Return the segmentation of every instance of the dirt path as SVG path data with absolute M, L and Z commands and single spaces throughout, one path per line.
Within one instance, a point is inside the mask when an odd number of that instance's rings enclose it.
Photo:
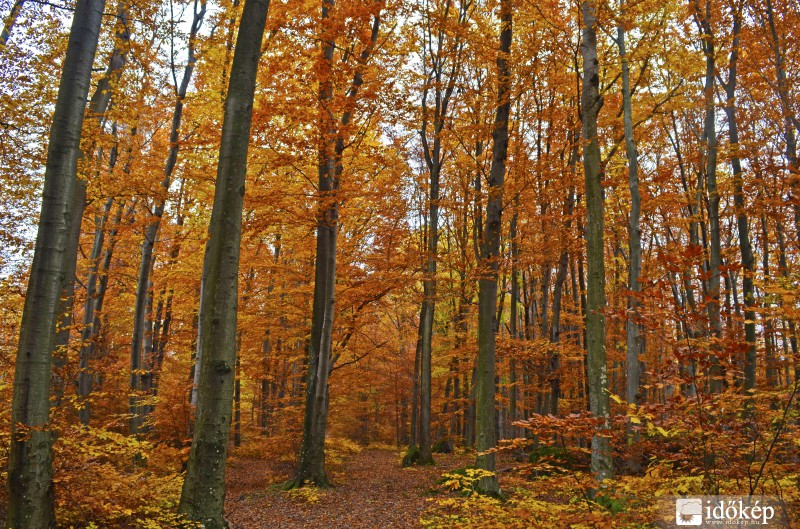
M 421 514 L 428 504 L 426 491 L 432 487 L 443 473 L 464 463 L 459 456 L 437 455 L 437 467 L 401 469 L 398 453 L 385 450 L 368 449 L 360 452 L 345 462 L 338 472 L 333 473 L 334 488 L 317 493 L 313 490 L 285 493 L 269 481 L 268 463 L 262 460 L 239 460 L 229 468 L 226 517 L 235 529 L 379 529 L 420 527 L 419 520 Z

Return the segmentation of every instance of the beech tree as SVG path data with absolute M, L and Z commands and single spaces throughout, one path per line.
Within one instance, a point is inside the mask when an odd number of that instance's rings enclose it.
M 500 495 L 498 481 L 494 473 L 496 465 L 494 452 L 488 452 L 496 447 L 497 439 L 495 420 L 495 375 L 496 369 L 495 342 L 498 322 L 496 318 L 497 288 L 502 225 L 503 189 L 508 153 L 508 143 L 511 102 L 511 74 L 510 59 L 512 39 L 512 9 L 510 0 L 503 0 L 500 5 L 500 32 L 497 65 L 498 92 L 494 124 L 491 168 L 489 174 L 488 198 L 479 267 L 480 271 L 479 288 L 477 390 L 477 421 L 476 448 L 478 452 L 476 466 L 493 474 L 481 478 L 478 487 L 482 492 L 493 495 Z
M 363 82 L 363 69 L 373 51 L 379 34 L 381 1 L 374 2 L 373 24 L 367 43 L 359 55 L 354 75 L 345 95 L 345 108 L 338 120 L 333 111 L 334 91 L 332 70 L 337 27 L 330 21 L 331 11 L 335 6 L 334 0 L 323 0 L 322 17 L 318 102 L 319 106 L 318 197 L 316 259 L 311 331 L 306 389 L 306 401 L 302 445 L 297 475 L 287 486 L 301 487 L 307 483 L 325 488 L 329 484 L 324 465 L 324 446 L 327 423 L 329 390 L 328 381 L 332 367 L 331 354 L 335 301 L 337 243 L 339 230 L 339 201 L 338 194 L 343 168 L 342 156 L 348 142 L 346 135 L 351 123 L 359 90 Z
M 74 14 L 50 132 L 40 219 L 27 293 L 23 312 L 15 371 L 11 419 L 12 435 L 8 466 L 9 503 L 6 526 L 16 528 L 55 528 L 51 448 L 53 434 L 49 427 L 49 394 L 51 370 L 60 296 L 68 265 L 65 258 L 76 186 L 81 134 L 94 57 L 96 52 L 105 0 L 79 0 Z
M 243 204 L 252 114 L 257 72 L 269 5 L 269 0 L 246 0 L 237 37 L 226 100 L 213 206 L 203 267 L 200 313 L 199 360 L 199 379 L 195 428 L 179 508 L 189 520 L 201 522 L 206 529 L 221 529 L 228 526 L 223 517 L 225 494 L 225 465 L 227 457 L 235 379 L 239 261 Z
M 604 101 L 600 93 L 600 73 L 597 46 L 597 29 L 596 6 L 591 0 L 581 3 L 582 21 L 582 36 L 580 50 L 583 62 L 581 105 L 584 177 L 585 177 L 587 268 L 586 346 L 590 412 L 604 421 L 592 438 L 591 467 L 598 480 L 602 481 L 614 475 L 610 442 L 603 430 L 609 430 L 610 404 L 608 392 L 609 388 L 606 348 L 606 292 L 604 241 L 604 195 L 601 183 L 602 177 L 600 150 L 597 127 L 598 115 Z

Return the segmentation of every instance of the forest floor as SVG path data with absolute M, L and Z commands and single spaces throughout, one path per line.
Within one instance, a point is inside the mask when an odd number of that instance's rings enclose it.
M 468 463 L 467 456 L 436 454 L 437 466 L 401 468 L 401 453 L 385 448 L 367 448 L 333 460 L 328 466 L 333 489 L 302 489 L 285 492 L 281 487 L 285 472 L 282 462 L 251 458 L 236 458 L 229 466 L 226 517 L 234 529 L 307 529 L 314 528 L 337 529 L 380 529 L 420 527 L 420 516 L 430 505 L 431 492 L 443 473 Z

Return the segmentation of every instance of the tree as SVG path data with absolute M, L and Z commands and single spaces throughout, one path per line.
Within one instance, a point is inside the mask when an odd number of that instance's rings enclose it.
M 510 0 L 502 0 L 500 6 L 500 23 L 499 52 L 497 57 L 498 89 L 493 136 L 492 161 L 488 179 L 489 187 L 485 222 L 481 244 L 480 261 L 478 332 L 477 393 L 477 425 L 476 446 L 478 453 L 476 466 L 493 474 L 481 478 L 477 488 L 485 494 L 500 495 L 500 490 L 495 472 L 496 465 L 494 452 L 488 452 L 497 446 L 495 398 L 495 358 L 497 286 L 501 242 L 503 189 L 508 151 L 508 143 L 511 102 L 511 77 L 510 58 L 512 39 L 512 8 Z
M 627 380 L 626 397 L 629 404 L 638 405 L 640 400 L 640 380 L 641 330 L 637 313 L 640 309 L 640 303 L 637 297 L 641 292 L 640 278 L 642 263 L 641 232 L 640 222 L 641 210 L 641 194 L 639 190 L 638 154 L 633 133 L 632 100 L 630 81 L 630 68 L 625 39 L 625 3 L 620 3 L 620 22 L 617 29 L 617 43 L 622 66 L 622 95 L 625 149 L 628 165 L 629 188 L 631 195 L 631 206 L 629 230 L 629 250 L 628 287 L 631 292 L 628 301 L 628 313 L 626 325 L 627 351 L 626 361 L 627 371 Z M 628 464 L 637 469 L 638 463 L 631 459 Z M 635 440 L 636 435 L 630 431 L 629 440 Z
M 734 0 L 732 4 L 732 39 L 727 81 L 721 83 L 725 91 L 726 99 L 725 111 L 728 121 L 729 142 L 732 150 L 731 163 L 734 186 L 734 203 L 739 241 L 739 245 L 743 270 L 742 291 L 745 307 L 744 319 L 745 339 L 747 346 L 745 353 L 743 390 L 747 391 L 754 389 L 756 384 L 757 353 L 756 344 L 756 324 L 754 282 L 754 264 L 746 206 L 741 160 L 738 153 L 739 145 L 739 130 L 736 99 L 739 50 L 740 50 L 741 23 L 743 4 Z
M 150 392 L 153 385 L 154 369 L 153 352 L 145 347 L 145 342 L 152 342 L 152 330 L 152 315 L 148 315 L 152 308 L 152 293 L 151 274 L 154 263 L 153 252 L 165 209 L 167 196 L 178 159 L 181 142 L 180 134 L 185 100 L 195 67 L 197 39 L 206 11 L 206 0 L 201 0 L 193 4 L 193 14 L 187 48 L 187 61 L 180 84 L 175 86 L 175 98 L 169 138 L 170 144 L 163 170 L 163 179 L 161 185 L 163 196 L 156 197 L 152 211 L 152 219 L 145 228 L 141 249 L 141 257 L 136 292 L 130 361 L 130 390 L 141 394 L 131 396 L 130 409 L 131 417 L 130 432 L 136 434 L 142 431 L 148 412 L 147 406 L 142 406 L 140 402 L 142 395 Z M 199 354 L 196 362 L 202 358 Z M 192 397 L 196 397 L 195 389 Z M 199 382 L 196 375 L 195 382 Z
M 99 288 L 103 279 L 98 277 L 99 266 L 103 249 L 106 223 L 110 209 L 113 204 L 113 197 L 106 201 L 104 214 L 98 219 L 91 254 L 92 264 L 86 282 L 87 291 L 81 335 L 80 364 L 81 370 L 78 376 L 78 394 L 83 400 L 79 415 L 81 423 L 89 425 L 91 413 L 88 397 L 92 391 L 93 377 L 90 366 L 93 355 L 93 341 L 97 330 L 95 326 L 95 313 L 102 304 L 103 289 Z M 102 128 L 106 120 L 106 112 L 110 106 L 114 90 L 126 63 L 131 36 L 129 15 L 130 7 L 128 0 L 119 0 L 117 11 L 115 29 L 115 43 L 105 74 L 98 84 L 89 103 L 89 115 L 96 118 Z M 87 200 L 87 182 L 79 179 L 67 253 L 68 265 L 67 280 L 61 304 L 62 324 L 63 328 L 58 337 L 57 346 L 68 347 L 70 331 L 67 323 L 71 317 L 75 283 L 75 273 L 82 220 Z M 110 155 L 109 164 L 112 169 L 116 165 L 117 153 L 115 148 Z M 95 152 L 90 152 L 89 157 L 93 156 Z
M 605 432 L 610 428 L 610 409 L 606 353 L 606 325 L 604 312 L 606 308 L 604 238 L 604 195 L 601 183 L 602 174 L 597 125 L 598 114 L 603 104 L 603 99 L 599 91 L 599 64 L 597 52 L 597 23 L 595 2 L 586 0 L 582 4 L 582 36 L 580 49 L 583 62 L 583 79 L 581 100 L 584 178 L 587 215 L 586 237 L 587 253 L 587 269 L 586 346 L 590 411 L 602 421 L 592 439 L 591 468 L 599 482 L 613 476 L 611 445 Z
M 332 368 L 331 355 L 335 300 L 337 243 L 339 228 L 339 203 L 338 192 L 343 169 L 342 156 L 347 144 L 344 134 L 350 126 L 359 89 L 363 83 L 363 68 L 373 51 L 379 33 L 381 0 L 375 2 L 372 28 L 367 44 L 360 54 L 354 75 L 346 94 L 345 109 L 338 120 L 335 116 L 332 68 L 337 27 L 330 20 L 331 11 L 335 6 L 334 0 L 323 0 L 321 52 L 319 72 L 320 79 L 318 97 L 319 110 L 318 191 L 317 236 L 314 291 L 308 369 L 306 383 L 306 401 L 300 462 L 297 476 L 286 485 L 300 487 L 306 484 L 324 487 L 329 485 L 324 468 L 324 446 L 328 409 L 328 380 Z
M 221 529 L 228 526 L 223 517 L 225 493 L 225 465 L 230 432 L 237 347 L 237 324 L 238 282 L 243 200 L 256 78 L 269 5 L 269 0 L 246 0 L 238 33 L 226 99 L 213 208 L 203 267 L 199 346 L 200 354 L 200 370 L 195 427 L 179 509 L 189 520 L 201 522 L 206 529 Z
M 15 0 L 15 1 L 10 11 L 5 20 L 0 37 L 0 48 L 5 47 L 18 17 L 21 10 L 24 4 L 25 0 Z
M 426 243 L 423 275 L 423 300 L 420 313 L 419 333 L 421 368 L 420 395 L 419 464 L 434 464 L 431 452 L 431 362 L 433 327 L 436 302 L 436 283 L 439 235 L 440 179 L 447 151 L 443 147 L 443 134 L 451 101 L 461 69 L 464 43 L 458 29 L 449 28 L 451 10 L 455 9 L 452 0 L 446 0 L 444 4 L 426 5 L 423 39 L 423 66 L 425 70 L 425 79 L 422 94 L 422 122 L 419 130 L 425 164 L 429 175 L 428 212 L 427 230 L 424 238 Z M 467 23 L 471 1 L 462 2 L 456 7 L 457 24 L 462 27 Z
M 49 428 L 49 393 L 52 357 L 58 316 L 59 299 L 68 264 L 65 257 L 77 179 L 77 166 L 80 155 L 80 141 L 94 58 L 105 4 L 105 0 L 78 0 L 73 18 L 50 134 L 40 219 L 21 327 L 14 377 L 14 389 L 12 405 L 12 435 L 8 471 L 9 505 L 6 526 L 14 529 L 55 527 L 51 451 L 52 433 Z
M 716 46 L 714 33 L 711 24 L 711 1 L 706 0 L 704 9 L 700 8 L 699 0 L 693 0 L 694 14 L 701 40 L 701 45 L 706 61 L 704 94 L 705 100 L 705 115 L 703 133 L 705 145 L 705 176 L 708 210 L 708 229 L 710 241 L 708 294 L 710 298 L 708 305 L 708 311 L 711 333 L 717 339 L 711 343 L 712 356 L 710 360 L 710 389 L 717 393 L 722 390 L 724 375 L 720 362 L 720 343 L 723 333 L 723 324 L 721 316 L 721 296 L 720 292 L 722 257 L 720 226 L 720 198 L 717 181 L 718 140 L 716 130 L 715 94 L 716 86 Z

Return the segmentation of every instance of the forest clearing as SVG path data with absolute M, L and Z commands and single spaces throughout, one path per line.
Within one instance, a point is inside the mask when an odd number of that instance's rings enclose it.
M 796 528 L 800 522 L 800 176 L 800 1 L 777 0 L 0 0 L 0 400 L 0 520 L 8 529 L 504 528 L 627 529 L 735 526 Z

